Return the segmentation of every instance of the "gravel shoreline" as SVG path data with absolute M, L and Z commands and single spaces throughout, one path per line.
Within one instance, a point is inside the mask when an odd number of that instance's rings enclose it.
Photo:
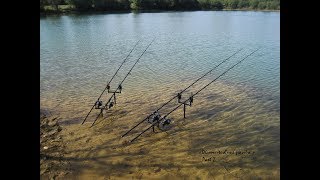
M 64 147 L 65 147 L 62 136 L 61 136 L 60 132 L 62 129 L 58 122 L 58 117 L 54 116 L 50 116 L 43 113 L 40 116 L 40 179 L 54 179 L 63 177 L 69 173 L 69 162 L 64 159 Z

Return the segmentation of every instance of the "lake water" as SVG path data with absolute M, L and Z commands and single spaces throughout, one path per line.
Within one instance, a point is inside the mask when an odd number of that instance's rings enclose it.
M 223 72 L 229 67 L 257 48 L 262 48 L 195 97 L 194 107 L 188 107 L 187 114 L 190 118 L 196 119 L 194 126 L 192 147 L 198 150 L 205 147 L 210 150 L 217 148 L 217 143 L 205 144 L 212 136 L 221 138 L 220 147 L 234 146 L 239 147 L 252 147 L 260 156 L 250 162 L 254 164 L 250 169 L 261 168 L 255 173 L 262 177 L 266 177 L 271 168 L 273 177 L 278 178 L 280 147 L 280 20 L 280 12 L 226 11 L 196 11 L 191 12 L 130 13 L 112 14 L 78 15 L 48 16 L 40 18 L 40 102 L 41 108 L 59 116 L 63 125 L 79 124 L 83 119 L 111 77 L 137 41 L 141 40 L 111 84 L 111 89 L 115 89 L 119 83 L 149 43 L 155 38 L 154 42 L 146 52 L 123 84 L 123 91 L 117 98 L 118 108 L 122 109 L 129 117 L 119 118 L 127 124 L 125 128 L 119 126 L 119 131 L 124 132 L 169 99 L 179 91 L 183 89 L 207 71 L 241 48 L 244 49 L 201 81 L 198 86 L 193 87 L 183 96 L 185 97 L 200 88 Z M 182 140 L 190 141 L 190 134 L 176 135 Z M 99 112 L 94 111 L 87 121 L 92 121 Z M 172 115 L 176 122 L 181 118 L 181 111 L 179 115 Z M 247 171 L 237 170 L 238 174 L 248 174 Z M 109 95 L 105 95 L 101 98 L 105 101 Z M 136 118 L 133 120 L 125 119 L 130 117 Z M 191 128 L 188 124 L 184 123 L 186 127 Z M 190 143 L 187 147 L 181 147 L 190 149 Z M 242 165 L 249 164 L 244 161 Z

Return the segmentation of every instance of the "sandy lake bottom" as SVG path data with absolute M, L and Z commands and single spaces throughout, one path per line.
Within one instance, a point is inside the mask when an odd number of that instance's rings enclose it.
M 195 97 L 192 107 L 187 106 L 186 119 L 183 118 L 183 111 L 182 106 L 169 116 L 173 121 L 170 129 L 164 132 L 157 129 L 155 133 L 150 130 L 131 143 L 127 142 L 144 129 L 150 126 L 147 122 L 143 123 L 125 137 L 121 138 L 124 133 L 173 96 L 178 91 L 169 93 L 160 93 L 187 86 L 192 81 L 187 81 L 177 84 L 171 84 L 155 91 L 135 93 L 123 91 L 117 98 L 117 105 L 98 119 L 94 126 L 90 128 L 91 123 L 99 112 L 94 110 L 85 123 L 81 125 L 83 119 L 90 108 L 76 105 L 68 106 L 68 102 L 64 102 L 63 109 L 51 112 L 49 116 L 56 116 L 63 130 L 59 132 L 62 138 L 60 152 L 55 157 L 53 149 L 41 150 L 44 156 L 51 153 L 50 158 L 41 161 L 56 162 L 46 166 L 42 173 L 40 178 L 52 177 L 64 179 L 183 179 L 276 179 L 280 179 L 280 119 L 279 109 L 270 107 L 278 106 L 275 101 L 262 101 L 252 95 L 252 91 L 240 86 L 236 86 L 220 81 L 214 83 Z M 193 87 L 183 95 L 182 99 L 187 98 L 189 94 L 209 82 L 209 80 L 204 80 L 197 86 Z M 175 99 L 159 112 L 163 115 L 178 105 Z M 46 101 L 41 103 L 50 106 L 50 101 Z

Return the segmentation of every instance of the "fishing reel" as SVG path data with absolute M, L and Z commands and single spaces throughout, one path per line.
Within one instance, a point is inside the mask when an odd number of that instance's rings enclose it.
M 104 107 L 105 110 L 111 109 L 114 105 L 115 104 L 112 100 L 111 102 L 106 103 Z
M 113 101 L 109 102 L 107 102 L 104 106 L 103 103 L 101 100 L 97 100 L 99 101 L 96 101 L 95 105 L 95 109 L 100 109 L 101 111 L 106 110 L 107 110 L 113 107 L 115 103 Z
M 161 115 L 157 111 L 153 113 L 148 119 L 148 123 L 152 124 L 156 123 L 155 124 L 152 128 L 153 128 L 153 132 L 155 132 L 154 126 L 157 126 L 160 130 L 164 131 L 168 129 L 171 126 L 169 126 L 173 121 L 170 119 L 166 118 L 166 116 L 162 118 L 161 123 L 159 120 L 161 119 Z
M 108 108 L 109 109 L 113 107 L 114 106 L 114 102 L 110 102 Z
M 155 122 L 160 120 L 161 116 L 159 113 L 159 111 L 158 113 L 157 111 L 153 113 L 148 119 L 148 123 L 153 124 Z
M 170 124 L 174 122 L 172 120 L 165 117 L 164 117 L 162 121 L 158 124 L 158 128 L 163 131 L 167 130 L 171 127 Z
M 101 109 L 103 104 L 104 103 L 100 100 L 98 100 L 97 102 L 96 100 L 95 106 L 94 104 L 95 109 Z
M 155 125 L 151 127 L 153 128 L 153 132 L 155 132 L 154 126 L 158 126 L 159 128 L 159 121 L 161 118 L 161 116 L 159 112 L 157 111 L 155 111 L 148 119 L 148 121 L 147 119 L 148 123 L 153 124 L 155 123 Z

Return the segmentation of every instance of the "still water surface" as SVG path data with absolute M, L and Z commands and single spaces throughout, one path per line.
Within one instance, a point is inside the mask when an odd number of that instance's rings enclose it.
M 256 96 L 262 101 L 272 101 L 271 110 L 279 110 L 280 75 L 279 71 L 280 63 L 280 23 L 279 12 L 203 12 L 194 12 L 139 13 L 84 15 L 74 15 L 40 18 L 40 61 L 41 65 L 40 82 L 41 108 L 60 111 L 69 107 L 68 113 L 72 113 L 72 108 L 83 108 L 77 106 L 86 106 L 91 104 L 99 95 L 110 78 L 136 42 L 142 40 L 131 55 L 129 60 L 114 80 L 112 86 L 116 87 L 139 55 L 154 36 L 156 39 L 123 85 L 125 90 L 138 94 L 161 88 L 168 85 L 190 80 L 190 82 L 198 77 L 240 48 L 245 49 L 216 71 L 216 75 L 256 48 L 263 48 L 225 76 L 221 80 L 236 85 L 246 86 L 248 92 Z M 167 94 L 175 90 L 168 89 Z
M 113 115 L 118 114 L 117 121 L 112 127 L 103 125 L 105 132 L 114 132 L 114 137 L 118 137 L 144 117 L 207 71 L 241 48 L 244 49 L 187 92 L 184 97 L 200 88 L 245 56 L 257 48 L 261 49 L 194 98 L 194 106 L 187 109 L 189 121 L 181 121 L 181 112 L 173 113 L 172 117 L 177 124 L 170 136 L 170 142 L 176 145 L 176 149 L 162 141 L 153 142 L 152 137 L 142 137 L 137 146 L 150 141 L 155 146 L 152 152 L 156 153 L 160 142 L 162 151 L 167 147 L 177 163 L 180 152 L 188 152 L 188 156 L 181 158 L 181 163 L 185 163 L 189 160 L 192 165 L 200 163 L 202 157 L 199 153 L 203 147 L 207 150 L 222 150 L 226 148 L 232 148 L 255 151 L 257 155 L 252 159 L 231 157 L 219 160 L 230 164 L 229 168 L 243 177 L 250 178 L 254 177 L 279 178 L 280 136 L 280 12 L 212 11 L 187 12 L 135 13 L 86 15 L 73 15 L 42 17 L 40 21 L 40 97 L 41 109 L 49 111 L 60 116 L 60 120 L 63 125 L 79 124 L 116 70 L 136 42 L 140 42 L 111 84 L 111 89 L 115 89 L 119 83 L 151 40 L 156 39 L 123 84 L 123 93 L 117 97 L 118 106 Z M 148 163 L 157 161 L 146 156 L 139 161 Z M 199 168 L 205 173 L 213 169 L 199 164 Z M 158 162 L 167 163 L 173 161 L 164 156 Z M 94 112 L 87 121 L 91 123 L 98 112 Z M 104 121 L 100 120 L 96 128 L 102 127 Z M 100 133 L 103 139 L 107 139 L 108 134 Z M 93 145 L 80 143 L 76 147 Z M 94 147 L 103 147 L 103 144 L 94 144 Z M 124 159 L 125 155 L 120 153 L 119 157 Z M 95 128 L 91 133 L 100 131 Z M 107 100 L 105 94 L 102 100 Z M 225 168 L 221 166 L 223 172 Z

